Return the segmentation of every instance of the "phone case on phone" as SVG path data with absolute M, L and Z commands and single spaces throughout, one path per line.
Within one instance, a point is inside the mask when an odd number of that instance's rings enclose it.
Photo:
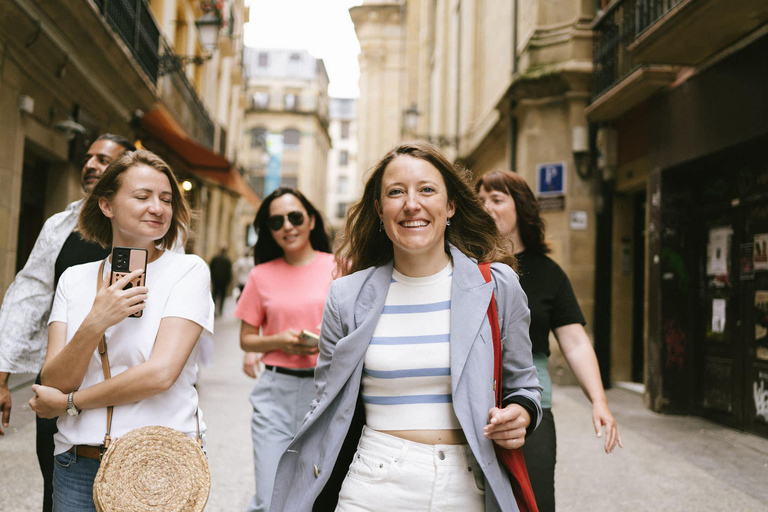
M 114 247 L 112 254 L 112 267 L 110 281 L 111 285 L 126 275 L 136 270 L 141 269 L 144 271 L 141 275 L 129 282 L 123 289 L 128 289 L 134 286 L 146 286 L 146 272 L 148 253 L 146 249 L 123 247 Z M 137 318 L 142 316 L 143 310 L 129 316 Z

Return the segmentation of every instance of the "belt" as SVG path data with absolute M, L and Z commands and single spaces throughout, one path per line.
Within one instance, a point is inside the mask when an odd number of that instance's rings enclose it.
M 103 446 L 80 445 L 76 445 L 71 448 L 67 451 L 74 454 L 78 457 L 81 457 L 91 459 L 100 460 Z
M 276 366 L 269 365 L 265 365 L 265 369 L 268 371 L 273 371 L 277 373 L 301 378 L 314 378 L 314 368 L 294 369 Z

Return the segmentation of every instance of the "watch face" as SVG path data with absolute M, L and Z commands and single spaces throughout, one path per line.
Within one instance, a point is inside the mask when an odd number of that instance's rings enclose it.
M 77 416 L 79 411 L 77 411 L 77 409 L 73 407 L 68 407 L 67 409 L 67 413 L 68 415 L 73 417 Z

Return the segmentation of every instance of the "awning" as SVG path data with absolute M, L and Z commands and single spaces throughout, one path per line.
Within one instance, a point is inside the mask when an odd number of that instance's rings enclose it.
M 162 103 L 158 103 L 141 117 L 141 126 L 152 135 L 160 140 L 177 154 L 180 159 L 187 163 L 190 169 L 201 169 L 215 171 L 228 171 L 231 165 L 225 157 L 216 153 L 197 142 L 178 124 L 173 116 Z
M 240 174 L 225 157 L 214 152 L 197 142 L 178 124 L 173 116 L 162 103 L 158 103 L 150 110 L 144 114 L 141 120 L 141 126 L 153 137 L 157 139 L 175 153 L 177 158 L 186 164 L 186 171 L 202 178 L 217 182 L 226 188 L 240 195 L 256 208 L 260 206 L 261 201 Z
M 212 180 L 217 181 L 230 190 L 239 194 L 251 204 L 254 208 L 258 209 L 261 203 L 261 201 L 245 180 L 235 168 L 231 167 L 228 172 L 211 171 L 192 169 L 194 175 Z

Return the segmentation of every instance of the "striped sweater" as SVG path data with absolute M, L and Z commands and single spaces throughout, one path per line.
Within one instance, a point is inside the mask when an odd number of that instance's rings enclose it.
M 429 430 L 461 428 L 453 408 L 451 388 L 450 361 L 450 302 L 452 278 L 452 263 L 433 276 L 417 278 L 407 277 L 395 270 L 383 310 L 366 353 L 362 381 L 362 397 L 365 408 L 367 425 L 376 430 Z

